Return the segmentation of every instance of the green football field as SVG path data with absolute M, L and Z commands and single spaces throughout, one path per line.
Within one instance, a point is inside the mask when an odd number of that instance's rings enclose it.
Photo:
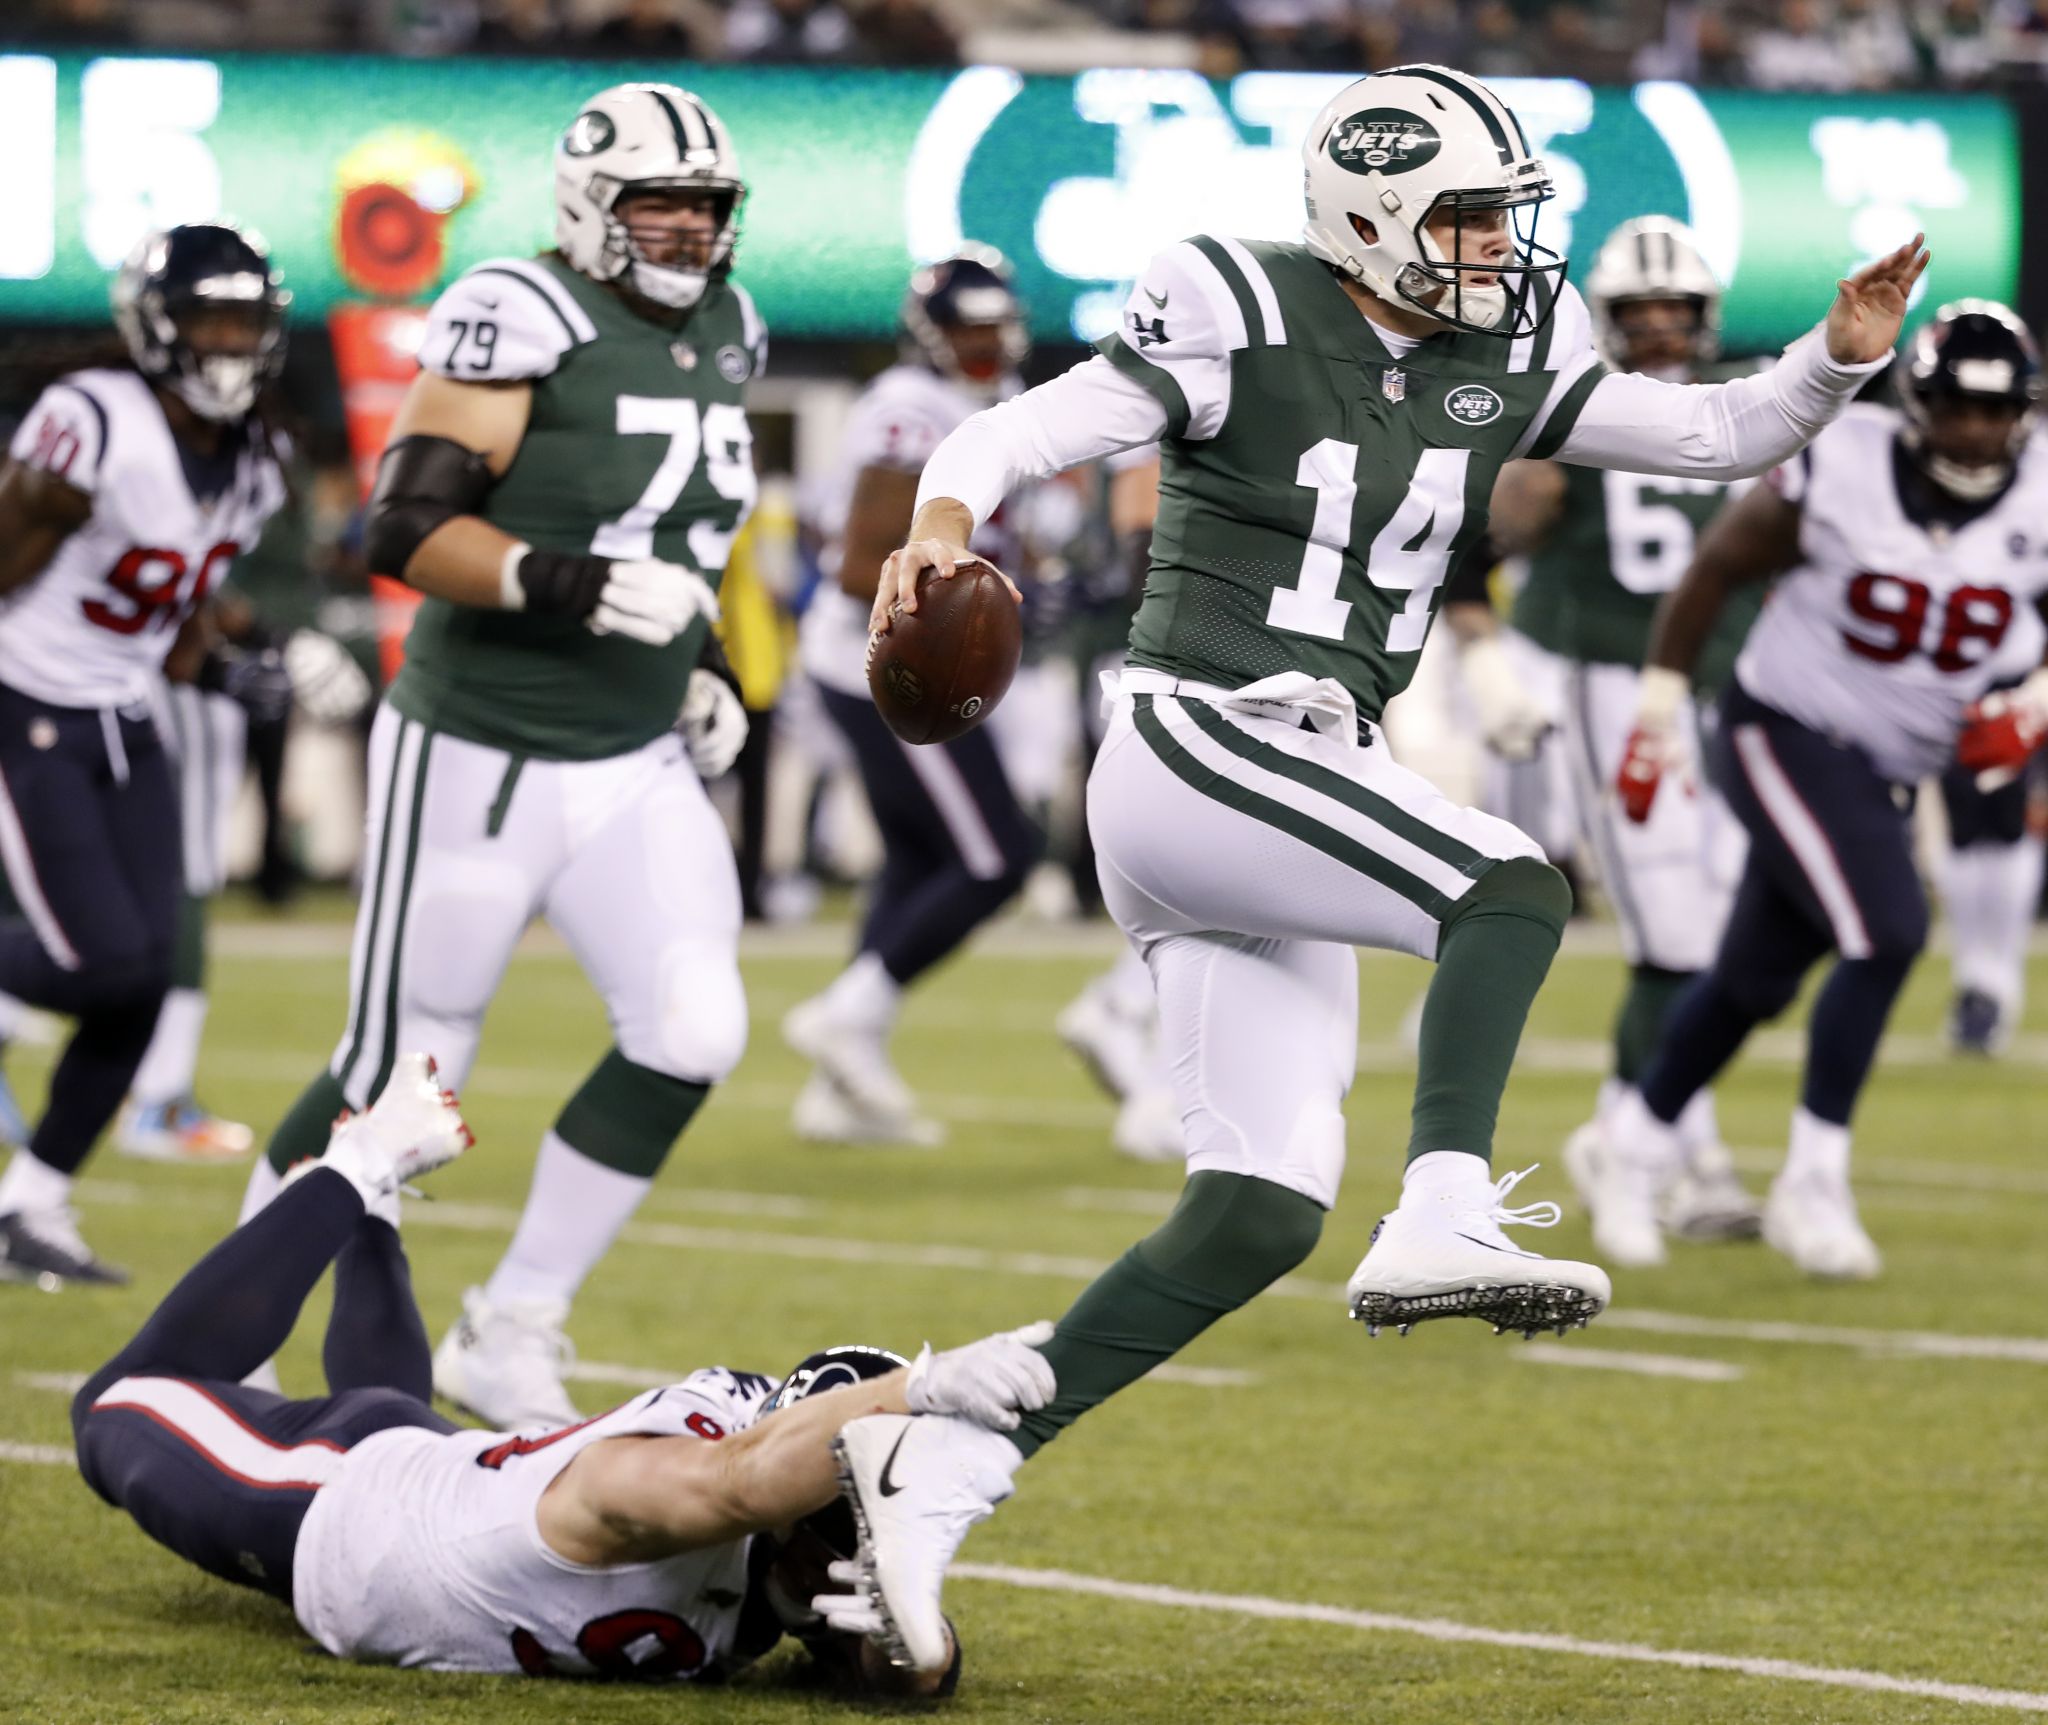
M 2036 1031 L 2001 1063 L 1956 1063 L 1939 1040 L 1946 965 L 1922 965 L 1863 1110 L 1858 1189 L 1888 1271 L 1874 1286 L 1811 1286 L 1763 1247 L 1678 1248 L 1667 1271 L 1617 1277 L 1617 1307 L 1588 1331 L 1526 1343 L 1451 1322 L 1372 1342 L 1342 1315 L 1339 1291 L 1398 1182 L 1409 1082 L 1398 1027 L 1426 972 L 1407 959 L 1367 960 L 1348 1190 L 1308 1266 L 1046 1450 L 996 1517 L 970 1537 L 948 1598 L 967 1652 L 956 1716 L 971 1720 L 1237 1722 L 1955 1721 L 2048 1710 L 2048 1038 Z M 1108 936 L 1009 927 L 918 995 L 900 1040 L 901 1066 L 952 1129 L 941 1152 L 811 1150 L 786 1130 L 797 1065 L 774 1034 L 780 1014 L 833 970 L 834 931 L 749 940 L 754 1048 L 693 1129 L 575 1312 L 579 1401 L 592 1410 L 691 1367 L 721 1362 L 775 1373 L 826 1342 L 953 1343 L 1061 1310 L 1090 1274 L 1164 1213 L 1178 1180 L 1108 1149 L 1109 1110 L 1050 1032 L 1055 1011 L 1109 954 Z M 35 1725 L 250 1722 L 783 1720 L 852 1717 L 781 1658 L 728 1690 L 644 1692 L 348 1668 L 315 1652 L 281 1607 L 187 1569 L 87 1492 L 67 1463 L 66 1386 L 117 1347 L 179 1271 L 231 1224 L 245 1171 L 164 1169 L 100 1153 L 81 1194 L 93 1243 L 137 1272 L 131 1290 L 0 1295 L 0 1720 Z M 538 940 L 513 968 L 464 1097 L 479 1145 L 408 1212 L 410 1252 L 430 1328 L 438 1335 L 508 1237 L 538 1134 L 608 1040 L 597 1004 L 566 955 Z M 316 917 L 219 929 L 203 1088 L 216 1108 L 268 1127 L 323 1058 L 342 1019 L 345 927 Z M 1588 1249 L 1555 1151 L 1590 1104 L 1621 967 L 1595 932 L 1575 936 L 1543 995 L 1507 1105 L 1498 1167 L 1546 1164 L 1517 1196 L 1567 1200 L 1567 1223 L 1535 1243 L 1564 1254 Z M 1774 1034 L 1722 1089 L 1723 1122 L 1755 1179 L 1773 1163 L 1793 1089 L 1796 1038 Z M 316 1310 L 283 1363 L 288 1388 L 317 1388 Z M 18 1049 L 12 1068 L 31 1102 L 48 1056 Z

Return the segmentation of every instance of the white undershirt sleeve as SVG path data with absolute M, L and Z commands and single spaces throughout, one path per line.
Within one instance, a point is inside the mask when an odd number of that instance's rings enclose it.
M 1635 374 L 1609 374 L 1596 383 L 1554 458 L 1572 464 L 1634 472 L 1731 480 L 1761 473 L 1793 455 L 1839 415 L 1866 381 L 1889 362 L 1889 355 L 1864 365 L 1844 366 L 1830 360 L 1818 329 L 1796 340 L 1772 369 L 1713 385 L 1678 385 Z
M 1079 464 L 1159 440 L 1166 430 L 1166 412 L 1154 395 L 1098 355 L 1043 385 L 970 416 L 942 442 L 924 468 L 917 495 L 918 507 L 935 498 L 952 498 L 969 507 L 978 528 L 1010 492 L 1027 480 L 1041 479 Z

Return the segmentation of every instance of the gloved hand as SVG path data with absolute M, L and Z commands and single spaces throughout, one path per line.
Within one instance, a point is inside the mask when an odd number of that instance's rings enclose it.
M 700 777 L 707 781 L 720 777 L 732 767 L 749 736 L 750 722 L 740 698 L 725 679 L 712 670 L 701 668 L 692 671 L 678 722 L 688 754 Z
M 1480 722 L 1482 737 L 1490 751 L 1506 762 L 1524 762 L 1534 758 L 1544 736 L 1555 727 L 1552 716 L 1528 688 L 1499 636 L 1488 634 L 1471 641 L 1460 654 L 1460 666 Z
M 1617 775 L 1615 789 L 1625 816 L 1638 825 L 1648 821 L 1661 783 L 1670 778 L 1688 795 L 1694 790 L 1693 751 L 1686 720 L 1688 712 L 1688 682 L 1683 673 L 1666 667 L 1650 666 L 1641 673 L 1637 714 Z
M 715 593 L 702 577 L 679 565 L 654 559 L 612 562 L 587 624 L 596 634 L 619 633 L 655 646 L 668 645 L 700 615 L 716 622 L 720 611 Z
M 309 719 L 324 725 L 344 725 L 357 717 L 375 696 L 369 679 L 353 656 L 334 638 L 309 628 L 294 631 L 284 642 L 283 657 L 297 703 Z
M 226 695 L 244 708 L 253 723 L 276 723 L 289 712 L 293 697 L 293 681 L 282 650 L 275 646 L 244 648 L 221 644 L 209 650 L 194 680 L 198 688 Z
M 2048 667 L 2042 667 L 2013 689 L 1992 692 L 1966 710 L 1964 727 L 1957 739 L 1956 757 L 1959 765 L 1976 773 L 1978 788 L 1988 792 L 2012 781 L 2048 736 Z
M 1054 1324 L 1043 1320 L 1016 1330 L 997 1334 L 934 1356 L 928 1343 L 909 1367 L 905 1401 L 913 1414 L 954 1414 L 994 1430 L 1009 1431 L 1017 1428 L 1021 1411 L 1035 1411 L 1049 1403 L 1058 1389 L 1053 1368 L 1038 1346 L 1053 1337 Z

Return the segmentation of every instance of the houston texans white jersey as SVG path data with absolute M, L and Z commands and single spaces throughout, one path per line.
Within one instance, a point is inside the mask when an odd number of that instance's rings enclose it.
M 2045 632 L 2035 603 L 2048 587 L 2048 443 L 2037 436 L 2023 451 L 2014 483 L 1992 507 L 1952 530 L 1910 520 L 1898 494 L 1893 453 L 1901 417 L 1888 407 L 1854 406 L 1771 480 L 1801 511 L 1800 564 L 1776 584 L 1737 661 L 1736 677 L 1751 694 L 1824 734 L 1863 750 L 1881 775 L 1900 783 L 1914 783 L 1949 765 L 1966 708 L 1992 686 L 2041 662 Z
M 871 466 L 917 474 L 944 438 L 989 401 L 923 366 L 899 363 L 874 378 L 850 412 L 838 466 L 820 503 L 817 524 L 826 541 L 822 579 L 800 629 L 800 656 L 804 669 L 823 686 L 845 693 L 866 694 L 865 663 L 869 604 L 844 592 L 837 584 L 840 551 L 859 475 Z M 1015 539 L 1005 524 L 1012 512 L 1006 509 L 982 525 L 971 546 L 1003 567 L 1011 560 Z M 1020 385 L 1014 380 L 1002 393 L 1011 395 Z
M 181 625 L 227 577 L 235 555 L 253 545 L 287 495 L 278 462 L 262 437 L 244 440 L 220 463 L 219 490 L 198 496 L 157 397 L 138 373 L 109 369 L 74 372 L 45 390 L 19 428 L 9 450 L 15 461 L 52 474 L 91 498 L 91 517 L 65 539 L 43 571 L 0 606 L 0 682 L 57 706 L 122 707 L 148 698 Z
M 294 1553 L 294 1609 L 302 1625 L 330 1652 L 358 1660 L 421 1668 L 514 1674 L 688 1679 L 706 1674 L 731 1649 L 747 1584 L 747 1540 L 649 1562 L 593 1569 L 562 1558 L 543 1542 L 536 1519 L 540 1496 L 576 1455 L 596 1440 L 629 1434 L 690 1435 L 713 1442 L 751 1425 L 773 1384 L 758 1376 L 712 1367 L 581 1424 L 531 1436 L 400 1428 L 374 1434 L 349 1451 L 308 1510 Z

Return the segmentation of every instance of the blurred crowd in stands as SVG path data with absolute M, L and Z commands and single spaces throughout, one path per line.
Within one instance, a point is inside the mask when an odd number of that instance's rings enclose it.
M 0 43 L 54 47 L 346 49 L 424 55 L 485 53 L 917 66 L 993 61 L 1050 71 L 1114 64 L 1194 67 L 1219 78 L 1250 68 L 1357 70 L 1415 61 L 1448 62 L 1482 76 L 1571 76 L 1602 84 L 1652 77 L 1770 89 L 1824 91 L 1978 87 L 2048 77 L 2048 0 L 9 0 Z

